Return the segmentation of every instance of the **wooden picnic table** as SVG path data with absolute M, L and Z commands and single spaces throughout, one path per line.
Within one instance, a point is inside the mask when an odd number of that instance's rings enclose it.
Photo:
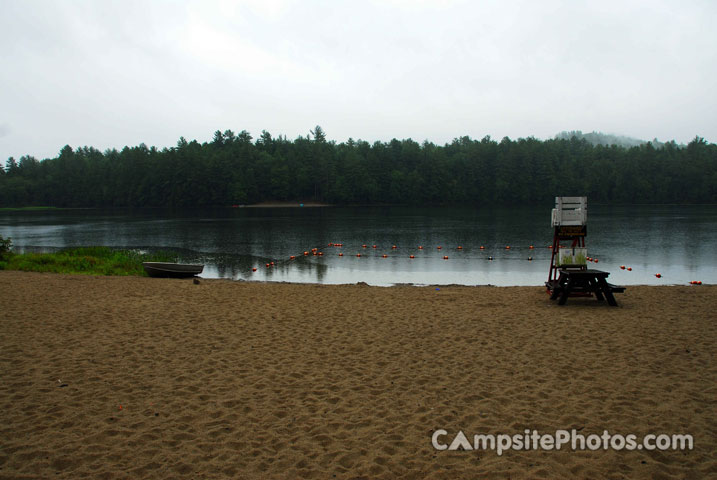
M 609 272 L 592 269 L 578 269 L 562 268 L 560 271 L 557 281 L 553 281 L 551 285 L 548 285 L 552 292 L 551 297 L 551 301 L 559 298 L 558 305 L 564 305 L 571 294 L 595 295 L 598 301 L 602 301 L 606 298 L 609 305 L 614 306 L 618 306 L 613 293 L 622 293 L 625 288 L 609 284 L 605 279 L 609 276 Z

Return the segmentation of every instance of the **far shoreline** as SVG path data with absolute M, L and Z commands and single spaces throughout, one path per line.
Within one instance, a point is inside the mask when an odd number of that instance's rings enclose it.
M 233 205 L 232 208 L 303 208 L 326 207 L 331 207 L 335 205 L 317 202 L 261 202 L 259 203 L 243 205 Z
M 128 205 L 118 206 L 112 205 L 63 207 L 49 206 L 8 206 L 0 207 L 0 213 L 56 211 L 99 210 L 136 211 L 153 210 L 196 209 L 253 208 L 289 208 L 342 207 L 403 207 L 426 208 L 474 208 L 478 209 L 500 207 L 533 207 L 537 205 L 519 204 L 495 204 L 489 203 L 477 205 L 465 204 L 419 204 L 397 203 L 338 203 L 334 204 L 310 201 L 306 202 L 294 201 L 281 202 L 275 201 L 270 201 L 251 204 L 238 204 L 228 205 L 224 204 L 195 206 L 172 206 L 168 205 L 158 206 L 132 206 Z M 605 207 L 664 207 L 668 206 L 681 207 L 710 207 L 717 206 L 715 203 L 596 203 L 592 206 Z

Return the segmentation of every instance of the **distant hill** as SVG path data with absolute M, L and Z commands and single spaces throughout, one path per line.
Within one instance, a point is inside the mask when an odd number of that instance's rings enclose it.
M 559 133 L 554 137 L 557 139 L 566 139 L 568 140 L 574 137 L 580 139 L 584 139 L 589 143 L 593 145 L 615 145 L 628 148 L 642 145 L 648 143 L 648 141 L 625 136 L 604 133 L 595 131 L 586 134 L 579 130 L 577 131 L 564 131 Z M 659 142 L 655 137 L 650 143 L 656 148 L 660 148 L 664 146 L 664 142 Z

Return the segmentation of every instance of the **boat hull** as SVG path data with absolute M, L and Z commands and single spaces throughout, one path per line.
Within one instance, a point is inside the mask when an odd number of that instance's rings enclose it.
M 203 272 L 204 265 L 200 264 L 182 264 L 158 262 L 143 262 L 143 266 L 145 270 L 150 277 L 160 277 L 183 278 L 192 277 L 198 275 Z

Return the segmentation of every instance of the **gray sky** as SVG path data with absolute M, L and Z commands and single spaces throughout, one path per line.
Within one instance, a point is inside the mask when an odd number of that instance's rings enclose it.
M 162 148 L 175 145 L 180 136 L 207 142 L 215 130 L 250 131 L 255 138 L 264 130 L 294 138 L 321 124 L 329 139 L 341 142 L 351 137 L 371 141 L 410 138 L 443 143 L 461 135 L 551 138 L 561 130 L 599 131 L 643 138 L 689 142 L 696 134 L 717 142 L 717 1 L 423 1 L 419 0 L 335 1 L 146 1 L 0 0 L 0 165 L 7 157 L 28 154 L 41 158 L 56 156 L 63 145 L 113 148 L 144 143 Z

